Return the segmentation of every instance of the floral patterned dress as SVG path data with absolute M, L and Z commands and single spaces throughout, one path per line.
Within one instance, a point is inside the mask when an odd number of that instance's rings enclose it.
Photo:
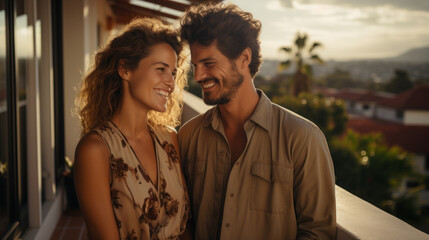
M 186 193 L 186 186 L 183 186 L 181 170 L 178 155 L 172 143 L 171 134 L 165 129 L 159 127 L 149 126 L 155 148 L 158 171 L 158 186 L 155 186 L 140 163 L 134 151 L 123 134 L 110 120 L 95 130 L 106 143 L 110 151 L 110 183 L 112 206 L 121 240 L 122 239 L 178 239 L 179 235 L 182 234 L 185 228 L 189 213 L 189 205 Z

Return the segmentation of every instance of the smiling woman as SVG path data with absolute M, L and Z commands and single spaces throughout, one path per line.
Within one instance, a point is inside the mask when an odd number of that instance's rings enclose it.
M 94 64 L 83 81 L 77 101 L 83 129 L 82 136 L 75 153 L 75 183 L 80 206 L 83 214 L 90 238 L 99 239 L 150 239 L 154 238 L 165 239 L 176 239 L 185 232 L 189 211 L 188 199 L 178 157 L 177 142 L 177 135 L 174 128 L 179 122 L 178 118 L 181 111 L 181 95 L 186 79 L 186 69 L 183 50 L 176 31 L 170 26 L 158 20 L 146 18 L 132 20 L 120 34 L 111 40 L 109 44 L 96 54 Z

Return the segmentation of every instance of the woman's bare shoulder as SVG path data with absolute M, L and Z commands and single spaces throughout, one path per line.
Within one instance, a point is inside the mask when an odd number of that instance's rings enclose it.
M 95 132 L 90 132 L 82 137 L 79 142 L 76 148 L 75 154 L 75 158 L 76 160 L 81 159 L 104 159 L 109 157 L 109 150 L 107 146 L 101 137 Z

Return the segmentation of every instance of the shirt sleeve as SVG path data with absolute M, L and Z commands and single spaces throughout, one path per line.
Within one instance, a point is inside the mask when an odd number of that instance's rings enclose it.
M 297 239 L 335 239 L 336 231 L 336 217 L 335 194 L 335 180 L 333 164 L 325 137 L 321 131 L 316 126 L 309 126 L 304 136 L 300 139 L 295 150 L 294 183 L 294 201 L 297 220 Z

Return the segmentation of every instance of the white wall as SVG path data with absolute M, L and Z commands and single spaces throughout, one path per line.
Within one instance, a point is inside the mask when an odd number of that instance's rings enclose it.
M 65 155 L 73 159 L 74 157 L 74 148 L 80 136 L 80 124 L 78 119 L 72 116 L 72 112 L 74 105 L 74 101 L 76 94 L 74 89 L 80 85 L 81 73 L 85 70 L 84 57 L 84 16 L 83 18 L 84 12 L 85 0 L 76 0 L 74 1 L 63 1 L 63 52 L 64 86 L 64 96 L 65 146 Z
M 97 35 L 98 8 L 105 8 L 105 6 L 96 5 L 100 3 L 107 4 L 105 1 L 79 0 L 72 1 L 63 1 L 63 43 L 64 65 L 64 103 L 65 125 L 65 154 L 73 160 L 75 147 L 80 137 L 81 129 L 79 120 L 74 111 L 75 106 L 74 102 L 82 78 L 89 66 L 91 58 L 98 48 Z
M 382 107 L 380 106 L 376 108 L 376 117 L 379 119 L 400 123 L 402 123 L 402 119 L 397 118 L 396 115 L 396 109 L 392 108 Z
M 426 159 L 425 155 L 421 154 L 416 154 L 413 156 L 413 160 L 414 170 L 419 173 L 424 175 L 428 173 L 427 172 L 425 169 L 426 165 L 425 157 Z
M 404 124 L 407 125 L 429 125 L 429 111 L 408 110 L 407 110 L 404 113 Z
M 112 11 L 110 7 L 107 3 L 106 0 L 98 0 L 98 6 L 97 10 L 98 12 L 97 17 L 97 21 L 100 26 L 100 43 L 101 43 L 99 47 L 104 45 L 107 41 L 109 39 L 110 35 L 112 29 L 108 29 L 108 20 L 109 16 L 112 20 L 110 21 L 113 21 L 113 15 Z M 113 26 L 109 26 L 113 28 L 115 27 Z
M 355 113 L 362 115 L 366 117 L 370 117 L 370 118 L 374 116 L 375 109 L 375 105 L 374 103 L 364 102 L 357 102 L 355 106 Z M 369 106 L 368 109 L 364 109 L 364 105 L 368 105 Z

